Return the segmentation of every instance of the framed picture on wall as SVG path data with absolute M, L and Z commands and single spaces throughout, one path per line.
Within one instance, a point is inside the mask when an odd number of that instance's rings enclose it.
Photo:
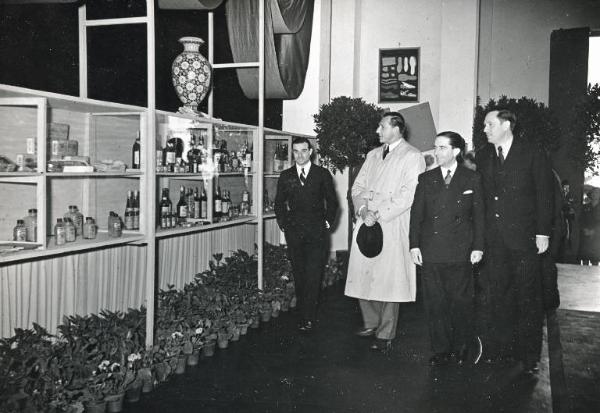
M 420 58 L 420 48 L 405 48 L 383 49 L 379 49 L 379 74 L 378 79 L 379 103 L 392 102 L 419 102 L 419 94 L 420 84 L 419 80 Z

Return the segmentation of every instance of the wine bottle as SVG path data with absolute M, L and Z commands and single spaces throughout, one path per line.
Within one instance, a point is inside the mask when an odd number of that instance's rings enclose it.
M 140 153 L 140 132 L 138 129 L 137 134 L 137 135 L 132 148 L 132 169 L 140 169 L 141 160 Z
M 166 168 L 167 172 L 174 172 L 174 170 L 176 162 L 176 156 L 175 147 L 172 141 L 170 139 L 165 146 L 164 151 L 164 164 Z
M 196 187 L 194 192 L 193 201 L 194 208 L 193 209 L 193 218 L 196 219 L 200 219 L 201 217 L 201 199 L 199 195 L 198 187 Z
M 219 188 L 218 186 L 215 194 L 214 201 L 213 219 L 216 223 L 220 220 L 222 213 L 222 202 L 220 186 Z
M 125 229 L 130 230 L 134 229 L 134 222 L 133 224 L 134 219 L 133 206 L 133 197 L 132 192 L 130 189 L 127 193 L 127 198 L 125 211 L 124 216 L 124 225 Z
M 230 202 L 229 195 L 227 190 L 224 190 L 222 199 L 221 203 L 221 207 L 222 217 L 227 218 L 229 215 Z
M 132 204 L 133 210 L 133 229 L 135 230 L 139 230 L 140 228 L 140 216 L 139 191 L 135 189 L 133 197 L 133 206 Z
M 187 190 L 186 197 L 186 201 L 188 208 L 188 217 L 193 218 L 195 212 L 194 211 L 194 196 L 192 188 L 188 188 Z
M 172 204 L 169 198 L 169 188 L 163 188 L 162 193 L 160 205 L 160 225 L 161 229 L 171 228 L 170 216 L 172 207 Z
M 207 204 L 208 200 L 207 199 L 207 195 L 205 190 L 204 183 L 202 185 L 202 189 L 200 201 L 201 203 L 200 218 L 203 219 L 207 219 L 208 213 L 208 209 Z
M 183 223 L 181 222 L 187 221 L 186 220 L 188 216 L 188 207 L 186 199 L 186 194 L 184 186 L 180 186 L 180 197 L 179 201 L 177 205 L 177 213 L 178 223 Z

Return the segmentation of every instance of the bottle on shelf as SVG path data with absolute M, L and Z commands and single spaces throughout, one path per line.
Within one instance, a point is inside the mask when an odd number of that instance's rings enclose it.
M 208 215 L 208 202 L 207 195 L 205 189 L 204 183 L 202 183 L 202 190 L 200 200 L 201 207 L 200 208 L 200 218 L 203 219 L 207 219 Z
M 128 230 L 133 230 L 134 228 L 134 222 L 133 199 L 133 193 L 130 189 L 127 193 L 127 198 L 125 211 L 124 216 L 124 228 Z
M 73 207 L 70 218 L 75 226 L 77 236 L 81 236 L 82 235 L 83 227 L 83 214 L 79 211 L 77 206 L 73 204 L 72 209 Z
M 217 187 L 217 189 L 214 198 L 213 220 L 214 222 L 218 222 L 220 220 L 222 212 L 222 200 L 220 187 Z
M 186 196 L 185 189 L 182 185 L 180 188 L 180 198 L 177 205 L 177 213 L 178 223 L 180 223 L 185 222 L 188 216 L 188 205 L 186 200 Z
M 162 191 L 161 199 L 159 208 L 160 226 L 161 229 L 166 229 L 171 227 L 171 219 L 172 203 L 169 197 L 169 188 L 163 188 Z
M 200 173 L 201 157 L 201 152 L 194 137 L 191 138 L 190 145 L 191 147 L 187 154 L 188 164 L 188 171 L 191 173 Z
M 37 209 L 33 208 L 28 210 L 28 215 L 25 217 L 23 219 L 26 229 L 26 241 L 37 242 Z
M 54 227 L 55 245 L 62 245 L 66 244 L 66 230 L 62 218 L 57 218 L 57 222 Z
M 187 213 L 187 217 L 189 218 L 193 218 L 195 212 L 194 209 L 195 206 L 194 201 L 194 194 L 192 188 L 187 188 L 186 193 L 186 201 L 188 209 Z
M 230 167 L 232 172 L 239 172 L 240 168 L 240 164 L 239 159 L 235 151 L 231 151 L 230 156 Z
M 140 132 L 138 129 L 137 133 L 132 149 L 132 169 L 140 169 L 141 159 L 140 154 L 141 156 L 140 147 Z
M 202 214 L 201 205 L 201 199 L 199 195 L 198 187 L 196 187 L 194 192 L 193 199 L 193 212 L 192 217 L 195 219 L 200 219 Z
M 121 237 L 122 235 L 122 224 L 121 219 L 118 214 L 113 211 L 109 211 L 108 224 L 108 233 L 110 237 Z
M 139 205 L 140 207 L 139 198 L 139 191 L 135 189 L 133 197 L 133 229 L 135 230 L 139 230 L 140 228 L 140 210 Z
M 25 225 L 25 221 L 21 219 L 18 219 L 16 225 L 13 230 L 13 240 L 21 242 L 22 241 L 27 241 L 27 229 Z
M 163 164 L 166 169 L 165 172 L 174 172 L 176 161 L 176 153 L 175 146 L 171 139 L 169 139 L 166 144 L 163 150 Z
M 71 218 L 64 218 L 63 222 L 64 222 L 66 241 L 67 242 L 74 242 L 76 239 L 76 228 Z
M 242 194 L 242 200 L 240 206 L 240 214 L 244 216 L 249 215 L 250 213 L 250 199 L 249 190 L 245 189 Z
M 231 204 L 230 198 L 227 190 L 223 190 L 223 194 L 221 202 L 221 215 L 223 219 L 227 219 L 229 216 L 229 212 Z
M 245 145 L 244 166 L 244 170 L 247 174 L 248 173 L 252 171 L 252 149 L 247 142 Z
M 83 238 L 86 239 L 95 239 L 97 234 L 97 228 L 93 218 L 91 217 L 86 217 L 86 219 L 83 228 Z

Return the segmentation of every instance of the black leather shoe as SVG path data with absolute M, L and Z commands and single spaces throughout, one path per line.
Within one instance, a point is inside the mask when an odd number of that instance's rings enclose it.
M 312 321 L 308 320 L 300 324 L 299 329 L 299 330 L 307 332 L 312 330 L 314 326 Z
M 438 353 L 436 354 L 430 358 L 429 362 L 430 366 L 435 367 L 443 366 L 448 364 L 451 358 L 449 353 Z
M 538 363 L 535 361 L 527 361 L 523 362 L 523 372 L 529 375 L 536 375 L 539 371 Z
M 373 336 L 376 332 L 377 328 L 375 327 L 371 328 L 363 328 L 354 333 L 357 334 L 355 335 L 362 337 L 366 337 Z
M 376 338 L 373 342 L 370 347 L 371 350 L 384 352 L 388 352 L 392 347 L 392 340 Z

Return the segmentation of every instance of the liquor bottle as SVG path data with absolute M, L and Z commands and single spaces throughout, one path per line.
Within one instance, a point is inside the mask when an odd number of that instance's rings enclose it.
M 250 209 L 249 195 L 249 191 L 248 190 L 244 190 L 242 194 L 242 201 L 240 205 L 240 214 L 246 216 L 244 215 L 249 215 Z
M 134 225 L 133 200 L 133 195 L 131 190 L 130 189 L 127 193 L 126 210 L 125 208 L 124 219 L 124 225 L 125 229 L 130 230 L 134 229 Z
M 57 222 L 54 228 L 55 242 L 56 245 L 64 245 L 66 242 L 66 231 L 63 222 L 62 218 L 57 218 Z
M 199 167 L 201 159 L 200 151 L 197 146 L 194 138 L 192 138 L 190 142 L 191 147 L 187 154 L 188 164 L 188 171 L 191 173 L 199 173 Z
M 140 132 L 138 129 L 137 134 L 137 135 L 132 148 L 132 169 L 140 169 L 140 158 L 141 160 L 140 153 Z
M 231 203 L 229 196 L 228 190 L 224 190 L 222 199 L 221 203 L 221 207 L 222 217 L 226 219 L 229 215 L 229 211 Z
M 222 202 L 220 186 L 219 188 L 218 186 L 215 194 L 214 201 L 213 219 L 216 223 L 220 220 L 222 212 Z
M 171 228 L 170 221 L 170 217 L 172 206 L 172 204 L 169 198 L 169 188 L 163 188 L 161 197 L 159 214 L 160 218 L 160 225 L 161 229 Z
M 208 208 L 207 204 L 208 200 L 207 199 L 207 195 L 205 190 L 204 183 L 202 185 L 202 191 L 200 200 L 201 204 L 200 218 L 203 219 L 207 219 L 208 213 Z
M 25 221 L 21 219 L 17 219 L 17 225 L 14 227 L 13 232 L 13 240 L 16 241 L 27 241 L 27 229 L 25 225 Z
M 251 172 L 252 168 L 252 148 L 247 144 L 246 143 L 245 160 L 245 171 L 246 173 Z
M 186 201 L 188 208 L 188 217 L 193 218 L 195 212 L 194 209 L 194 196 L 192 188 L 188 188 L 187 191 L 186 197 Z
M 175 147 L 172 141 L 168 140 L 163 151 L 163 156 L 164 160 L 163 163 L 166 168 L 166 172 L 174 172 L 174 168 L 176 163 L 176 154 Z
M 180 223 L 185 222 L 188 216 L 188 205 L 186 201 L 186 195 L 184 186 L 180 186 L 180 197 L 179 201 L 177 205 L 177 214 L 178 222 Z
M 192 217 L 195 219 L 200 219 L 201 217 L 201 200 L 199 194 L 198 187 L 196 187 L 194 192 L 193 201 L 193 212 Z
M 135 230 L 139 230 L 140 228 L 140 220 L 139 195 L 139 191 L 135 189 L 133 197 L 133 214 L 134 212 L 133 221 L 133 229 Z
M 183 140 L 179 138 L 175 138 L 173 137 L 168 141 L 171 142 L 175 150 L 175 163 L 182 165 L 183 151 L 184 147 Z

